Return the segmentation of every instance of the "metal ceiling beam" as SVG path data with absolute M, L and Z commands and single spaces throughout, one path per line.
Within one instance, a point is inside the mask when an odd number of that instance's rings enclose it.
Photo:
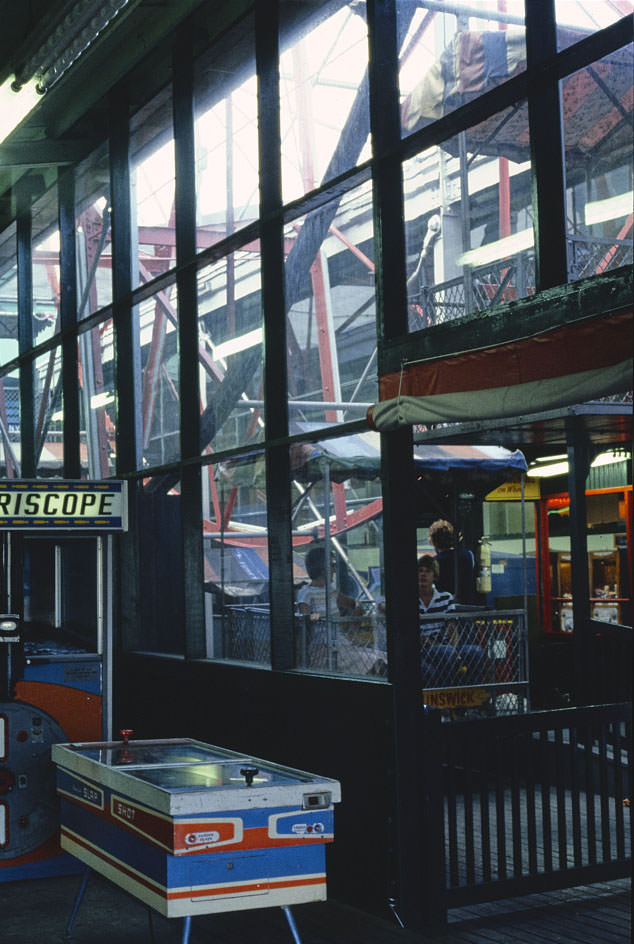
M 6 142 L 0 145 L 0 165 L 4 168 L 26 168 L 31 167 L 69 165 L 81 160 L 91 150 L 97 146 L 97 140 L 48 140 L 17 143 Z

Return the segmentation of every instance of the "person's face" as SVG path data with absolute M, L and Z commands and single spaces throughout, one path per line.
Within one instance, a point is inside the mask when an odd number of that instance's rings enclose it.
M 419 593 L 421 594 L 426 591 L 428 592 L 432 589 L 434 581 L 434 573 L 433 568 L 423 566 L 418 568 L 418 581 Z

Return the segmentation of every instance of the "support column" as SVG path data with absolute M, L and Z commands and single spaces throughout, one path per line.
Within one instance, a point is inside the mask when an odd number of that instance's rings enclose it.
M 590 626 L 590 598 L 587 540 L 586 482 L 592 458 L 591 449 L 580 417 L 571 416 L 567 420 L 567 448 L 569 468 L 568 485 L 570 504 L 571 581 L 572 589 L 574 634 L 573 639 L 574 701 L 575 705 L 585 705 L 591 698 L 592 687 L 591 682 L 592 665 Z

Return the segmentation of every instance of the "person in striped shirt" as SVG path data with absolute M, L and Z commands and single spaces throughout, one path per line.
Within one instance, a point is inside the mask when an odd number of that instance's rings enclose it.
M 434 583 L 438 572 L 438 564 L 433 556 L 425 554 L 418 559 L 418 581 L 420 628 L 422 680 L 424 688 L 448 686 L 455 683 L 460 665 L 459 654 L 455 644 L 454 626 L 450 620 L 430 620 L 431 615 L 449 613 L 455 608 L 453 595 L 447 591 L 439 591 Z

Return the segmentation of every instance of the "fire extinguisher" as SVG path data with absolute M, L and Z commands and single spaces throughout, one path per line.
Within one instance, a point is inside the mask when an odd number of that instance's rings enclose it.
M 478 572 L 476 582 L 476 586 L 477 592 L 485 594 L 491 592 L 491 544 L 484 535 L 479 542 L 479 552 L 478 556 L 479 560 Z

